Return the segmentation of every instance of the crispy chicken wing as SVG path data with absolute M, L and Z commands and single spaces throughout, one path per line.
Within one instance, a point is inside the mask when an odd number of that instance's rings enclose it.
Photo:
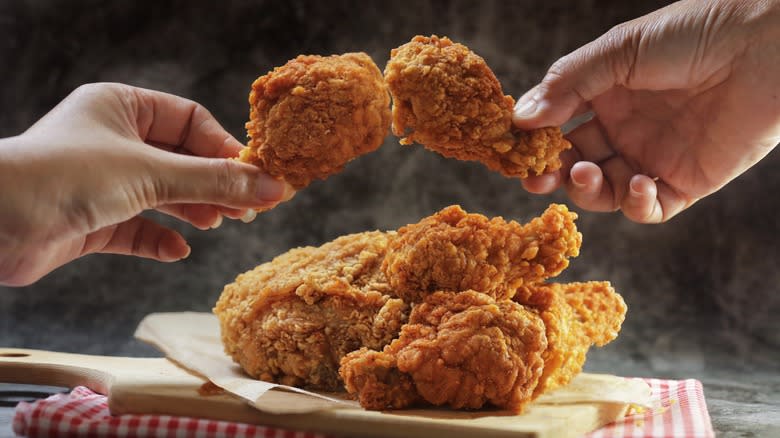
M 589 348 L 593 345 L 602 346 L 615 339 L 625 318 L 626 306 L 621 296 L 614 291 L 609 282 L 561 283 L 540 284 L 521 287 L 513 298 L 514 301 L 537 311 L 544 322 L 548 344 L 543 356 L 544 362 L 544 372 L 534 392 L 534 396 L 565 385 L 581 372 Z
M 358 156 L 375 150 L 382 144 L 390 125 L 390 98 L 380 70 L 366 53 L 349 53 L 325 57 L 301 55 L 255 80 L 249 98 L 251 119 L 246 125 L 250 141 L 241 152 L 239 160 L 257 165 L 273 176 L 283 178 L 297 189 L 305 188 L 313 179 L 323 179 L 342 170 L 346 163 Z
M 425 294 L 438 290 L 455 291 L 474 290 L 488 294 L 498 299 L 510 299 L 517 288 L 525 284 L 532 284 L 557 275 L 568 266 L 568 258 L 578 256 L 582 238 L 574 223 L 577 215 L 562 205 L 553 204 L 539 217 L 524 225 L 512 221 L 506 222 L 500 217 L 489 219 L 482 215 L 465 213 L 459 206 L 450 206 L 416 224 L 408 225 L 399 229 L 397 237 L 392 239 L 382 266 L 394 294 L 408 302 L 420 302 Z
M 425 297 L 424 301 L 413 308 L 408 324 L 404 325 L 398 338 L 380 352 L 363 349 L 349 354 L 342 359 L 340 372 L 348 392 L 358 395 L 361 405 L 369 409 L 402 408 L 420 399 L 435 405 L 448 405 L 453 408 L 479 409 L 487 404 L 520 413 L 531 397 L 543 370 L 542 354 L 547 346 L 544 324 L 536 313 L 508 300 L 497 301 L 488 295 L 473 291 L 459 292 L 436 292 Z
M 226 286 L 214 309 L 220 321 L 222 338 L 226 351 L 249 374 L 258 379 L 317 389 L 338 390 L 342 386 L 338 374 L 339 360 L 347 353 L 365 346 L 379 350 L 396 337 L 408 314 L 408 306 L 400 300 L 388 296 L 389 287 L 380 267 L 387 246 L 387 233 L 367 232 L 341 237 L 320 247 L 305 247 L 292 250 L 237 277 L 236 281 Z
M 465 46 L 434 35 L 430 37 L 416 36 L 409 42 L 391 51 L 391 58 L 385 69 L 385 79 L 393 98 L 392 127 L 394 134 L 403 137 L 401 144 L 419 143 L 443 156 L 464 160 L 475 160 L 507 176 L 524 178 L 560 168 L 559 153 L 571 147 L 557 126 L 528 131 L 513 127 L 511 120 L 515 100 L 510 96 L 504 96 L 501 85 L 484 60 Z

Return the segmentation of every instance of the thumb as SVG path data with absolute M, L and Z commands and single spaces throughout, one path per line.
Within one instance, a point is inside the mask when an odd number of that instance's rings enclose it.
M 239 209 L 267 209 L 291 198 L 295 192 L 290 185 L 265 173 L 258 167 L 231 159 L 207 158 L 167 153 L 163 153 L 156 176 L 155 191 L 157 195 L 157 205 L 185 203 L 202 204 L 210 204 Z
M 523 95 L 516 103 L 513 118 L 515 125 L 521 128 L 531 129 L 549 126 L 560 126 L 570 119 L 576 112 L 583 111 L 584 104 L 617 85 L 626 84 L 636 60 L 640 36 L 640 27 L 629 22 L 615 27 L 594 41 L 557 60 L 550 68 L 541 82 Z

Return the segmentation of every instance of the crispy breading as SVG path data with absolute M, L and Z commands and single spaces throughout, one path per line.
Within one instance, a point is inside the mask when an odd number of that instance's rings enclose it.
M 590 281 L 569 283 L 559 285 L 569 306 L 573 308 L 576 322 L 582 326 L 585 334 L 595 346 L 603 346 L 617 338 L 627 311 L 627 307 L 621 295 L 617 293 L 608 281 Z
M 366 232 L 341 237 L 320 247 L 305 247 L 292 250 L 237 277 L 235 281 L 225 287 L 214 309 L 220 321 L 223 344 L 227 353 L 251 376 L 263 380 L 318 389 L 336 390 L 342 387 L 338 374 L 339 361 L 345 354 L 364 346 L 379 349 L 396 337 L 408 314 L 408 306 L 400 300 L 389 296 L 389 286 L 380 268 L 387 246 L 387 233 Z
M 394 353 L 371 350 L 364 347 L 359 350 L 353 351 L 342 358 L 339 372 L 347 391 L 358 398 L 360 404 L 363 408 L 375 410 L 392 409 L 402 409 L 413 405 L 421 400 L 411 376 L 400 371 L 396 364 L 396 357 Z
M 544 365 L 542 355 L 547 346 L 544 323 L 536 313 L 508 300 L 497 301 L 488 295 L 473 291 L 456 292 L 436 292 L 426 296 L 424 301 L 413 308 L 408 323 L 403 326 L 399 337 L 379 353 L 365 349 L 348 354 L 342 361 L 341 374 L 350 393 L 357 394 L 362 405 L 368 409 L 403 408 L 416 399 L 411 392 L 412 387 L 423 400 L 434 405 L 447 405 L 456 409 L 478 409 L 486 405 L 491 405 L 519 413 L 531 399 Z M 404 375 L 409 375 L 415 386 L 404 385 L 406 389 L 383 393 L 391 383 Z
M 366 53 L 347 53 L 325 57 L 303 54 L 254 81 L 249 98 L 251 119 L 245 124 L 250 139 L 246 148 L 241 151 L 239 160 L 257 165 L 272 176 L 283 178 L 298 190 L 306 186 L 314 179 L 323 179 L 342 170 L 345 164 L 356 157 L 377 149 L 382 143 L 388 132 L 390 124 L 390 98 L 381 72 Z
M 541 283 L 566 268 L 569 257 L 577 256 L 582 239 L 574 224 L 577 215 L 561 205 L 552 204 L 543 214 L 524 225 L 467 213 L 455 205 L 395 232 L 368 232 L 344 236 L 320 247 L 296 248 L 244 274 L 226 286 L 214 310 L 219 317 L 225 349 L 251 376 L 264 380 L 317 389 L 337 390 L 343 385 L 367 409 L 398 409 L 422 403 L 472 410 L 491 405 L 518 413 L 538 395 L 567 384 L 581 371 L 591 345 L 603 345 L 616 338 L 626 314 L 626 305 L 608 282 Z
M 602 346 L 616 338 L 624 320 L 627 308 L 621 296 L 614 291 L 609 282 L 590 281 L 582 283 L 578 282 L 565 284 L 555 283 L 524 286 L 519 289 L 513 300 L 538 312 L 545 324 L 548 345 L 543 355 L 545 365 L 543 374 L 534 392 L 534 397 L 567 384 L 581 371 L 586 359 L 587 352 L 592 345 Z
M 391 241 L 382 266 L 394 294 L 408 302 L 419 302 L 429 292 L 439 290 L 452 291 L 475 290 L 500 299 L 510 299 L 519 286 L 532 284 L 557 275 L 569 265 L 568 258 L 578 256 L 582 238 L 575 225 L 576 214 L 562 205 L 552 204 L 543 214 L 524 225 L 498 217 L 490 219 L 478 214 L 468 214 L 458 206 L 451 206 L 414 224 L 399 228 L 397 236 Z
M 391 51 L 391 58 L 385 69 L 385 79 L 393 98 L 392 129 L 394 134 L 402 137 L 401 144 L 419 143 L 445 157 L 481 162 L 489 168 L 510 177 L 525 177 L 559 169 L 561 165 L 559 153 L 571 147 L 557 126 L 527 131 L 514 127 L 511 120 L 515 101 L 511 96 L 504 95 L 500 83 L 485 61 L 467 47 L 444 37 L 434 37 L 415 36 L 410 42 Z

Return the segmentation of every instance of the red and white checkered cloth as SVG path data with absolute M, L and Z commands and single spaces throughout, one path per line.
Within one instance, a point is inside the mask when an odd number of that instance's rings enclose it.
M 31 403 L 22 402 L 17 405 L 13 421 L 13 430 L 17 435 L 29 437 L 158 437 L 219 438 L 223 437 L 304 438 L 325 438 L 321 434 L 291 431 L 282 429 L 222 421 L 162 415 L 138 415 L 132 414 L 113 416 L 109 412 L 107 396 L 97 394 L 84 386 L 75 387 L 69 394 L 59 394 Z
M 674 437 L 697 438 L 714 438 L 715 436 L 705 402 L 701 383 L 695 379 L 679 380 L 643 379 L 651 388 L 653 408 L 640 413 L 628 416 L 621 420 L 610 424 L 588 434 L 584 438 L 661 438 Z
M 221 421 L 159 415 L 131 415 L 111 416 L 108 409 L 107 397 L 93 392 L 85 387 L 77 387 L 68 394 L 60 394 L 31 403 L 21 403 L 17 406 L 13 422 L 13 429 L 16 434 L 29 437 L 129 437 L 133 436 L 154 437 L 244 437 L 287 438 L 324 438 L 324 435 Z M 701 383 L 696 380 L 673 380 L 643 379 L 651 386 L 654 408 L 624 418 L 587 435 L 583 438 L 662 437 L 710 438 L 715 436 L 710 421 L 703 395 Z

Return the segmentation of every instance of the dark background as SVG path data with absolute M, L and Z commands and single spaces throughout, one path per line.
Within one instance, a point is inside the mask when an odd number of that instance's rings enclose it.
M 201 102 L 237 139 L 245 139 L 243 125 L 248 116 L 247 94 L 252 80 L 301 53 L 326 54 L 365 50 L 383 68 L 391 50 L 417 34 L 444 34 L 482 54 L 503 84 L 505 93 L 518 96 L 538 81 L 554 60 L 594 38 L 616 24 L 665 5 L 659 1 L 626 2 L 621 0 L 478 2 L 380 2 L 358 1 L 217 2 L 209 1 L 156 2 L 40 1 L 0 2 L 0 137 L 18 135 L 81 83 L 115 81 L 174 93 Z M 630 310 L 619 340 L 590 354 L 587 370 L 625 375 L 701 379 L 716 429 L 728 436 L 764 435 L 780 429 L 780 250 L 780 171 L 780 153 L 775 152 L 716 194 L 705 199 L 665 225 L 638 225 L 617 214 L 580 213 L 579 225 L 584 236 L 583 251 L 562 277 L 567 280 L 610 280 L 627 301 Z M 352 162 L 343 173 L 309 186 L 291 201 L 247 224 L 227 220 L 220 229 L 204 232 L 168 220 L 188 238 L 194 252 L 181 263 L 165 264 L 119 256 L 91 255 L 55 271 L 29 288 L 0 288 L 0 345 L 110 355 L 158 355 L 131 337 L 136 325 L 146 313 L 185 310 L 209 311 L 224 286 L 238 274 L 298 245 L 317 245 L 343 234 L 371 229 L 394 229 L 456 202 L 470 211 L 524 221 L 541 213 L 550 202 L 567 202 L 562 192 L 543 197 L 526 194 L 518 181 L 504 178 L 477 164 L 446 160 L 419 147 L 402 148 L 391 135 L 380 150 Z

